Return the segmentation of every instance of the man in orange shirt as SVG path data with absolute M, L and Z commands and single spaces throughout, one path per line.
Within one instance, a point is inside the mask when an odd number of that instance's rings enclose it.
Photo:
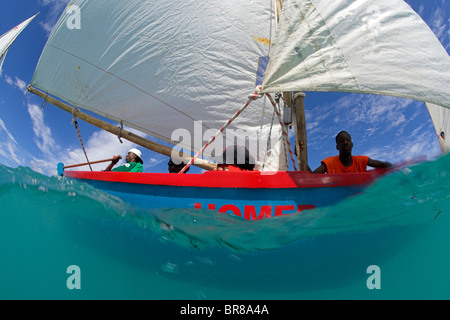
M 367 171 L 367 165 L 376 168 L 387 168 L 393 165 L 390 163 L 372 159 L 366 156 L 353 156 L 352 153 L 353 143 L 350 134 L 345 131 L 340 131 L 336 137 L 336 147 L 339 152 L 339 156 L 328 157 L 322 161 L 320 166 L 312 172 L 315 173 L 338 173 L 361 172 Z

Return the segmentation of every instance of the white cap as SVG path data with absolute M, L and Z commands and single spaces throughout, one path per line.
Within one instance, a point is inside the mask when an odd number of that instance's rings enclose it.
M 135 148 L 130 149 L 128 152 L 131 152 L 138 156 L 138 157 L 142 159 L 142 155 L 141 151 Z

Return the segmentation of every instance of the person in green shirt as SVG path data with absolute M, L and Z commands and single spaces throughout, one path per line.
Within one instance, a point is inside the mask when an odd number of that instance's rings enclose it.
M 105 170 L 105 171 L 124 172 L 143 172 L 143 167 L 142 154 L 139 149 L 133 148 L 129 150 L 127 155 L 125 159 L 127 163 L 114 169 L 112 169 L 115 164 L 122 158 L 119 154 L 114 156 L 112 161 L 111 162 Z

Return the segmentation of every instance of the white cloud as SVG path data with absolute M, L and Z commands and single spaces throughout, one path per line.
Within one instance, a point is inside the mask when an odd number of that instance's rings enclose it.
M 6 134 L 9 140 L 14 141 L 12 142 L 16 143 L 15 139 L 12 135 L 8 130 L 6 127 L 6 126 L 2 119 L 0 117 L 0 130 L 4 131 Z
M 422 16 L 425 8 L 424 5 L 421 4 L 417 13 L 421 16 Z
M 119 165 L 123 164 L 128 150 L 135 146 L 134 144 L 126 140 L 122 139 L 123 143 L 121 144 L 116 136 L 100 129 L 92 134 L 85 143 L 85 149 L 89 159 L 89 161 L 96 161 L 111 158 L 115 155 L 121 155 L 123 159 L 117 164 Z M 86 158 L 80 144 L 79 148 L 66 149 L 62 155 L 61 153 L 61 160 L 66 164 L 86 163 Z M 92 166 L 93 170 L 104 170 L 109 163 L 103 163 Z M 77 168 L 77 170 L 89 170 L 88 166 Z
M 27 86 L 26 82 L 16 76 L 14 81 L 10 76 L 6 75 L 5 76 L 5 81 L 10 85 L 20 90 L 25 96 L 27 93 Z
M 44 139 L 37 139 L 36 143 L 43 153 L 44 158 L 40 157 L 34 157 L 30 162 L 30 167 L 34 170 L 41 173 L 49 175 L 55 175 L 57 163 L 61 162 L 65 165 L 70 165 L 83 163 L 87 162 L 85 155 L 81 146 L 77 147 L 63 146 L 55 145 L 54 140 L 51 148 L 45 146 Z M 123 159 L 117 164 L 120 165 L 125 160 L 125 156 L 128 150 L 135 146 L 131 142 L 124 140 L 122 145 L 116 136 L 101 130 L 95 132 L 84 141 L 83 141 L 89 161 L 94 161 L 112 158 L 115 155 L 122 155 Z M 34 132 L 41 137 L 50 133 L 50 129 L 43 124 Z M 93 171 L 103 170 L 107 167 L 108 162 L 92 165 Z M 88 166 L 83 166 L 70 169 L 73 170 L 90 170 Z M 45 141 L 51 141 L 47 137 Z
M 30 168 L 37 172 L 48 175 L 55 175 L 57 163 L 61 162 L 65 165 L 70 165 L 83 163 L 87 162 L 84 152 L 80 144 L 76 147 L 58 145 L 52 136 L 51 129 L 46 125 L 43 111 L 37 105 L 29 104 L 28 109 L 32 122 L 32 128 L 35 135 L 34 141 L 42 153 L 42 156 L 33 156 L 29 162 Z M 90 136 L 83 136 L 83 130 L 80 130 L 87 155 L 90 162 L 112 158 L 115 155 L 121 155 L 123 159 L 116 165 L 123 164 L 128 150 L 136 146 L 132 142 L 122 139 L 123 143 L 119 142 L 118 137 L 103 130 L 94 131 Z M 144 169 L 149 168 L 163 161 L 153 157 L 145 160 L 145 152 L 144 155 Z M 109 162 L 91 165 L 94 171 L 104 170 L 108 166 Z M 72 168 L 70 170 L 90 170 L 88 165 L 85 166 Z M 129 131 L 134 131 L 129 128 L 124 128 Z M 145 151 L 138 146 L 142 151 Z M 69 130 L 73 129 L 68 127 Z
M 433 31 L 438 38 L 441 42 L 445 46 L 448 41 L 449 28 L 447 26 L 448 18 L 446 21 L 445 14 L 445 8 L 443 7 L 437 7 L 434 11 L 431 20 L 431 27 Z
M 415 102 L 413 100 L 384 96 L 372 95 L 350 94 L 342 97 L 331 104 L 320 105 L 307 112 L 307 120 L 315 123 L 309 128 L 313 134 L 323 134 L 324 131 L 329 135 L 334 136 L 339 130 L 356 131 L 362 124 L 367 135 L 370 136 L 381 128 L 387 131 L 394 130 L 400 130 L 407 122 L 404 113 L 406 109 L 412 107 Z M 323 124 L 327 122 L 336 124 L 335 125 L 324 128 Z
M 22 165 L 23 159 L 22 160 L 20 149 L 14 137 L 7 128 L 3 120 L 0 117 L 0 132 L 1 136 L 0 143 L 0 156 L 4 158 L 1 162 L 11 166 Z
M 423 102 L 387 96 L 346 94 L 330 103 L 322 104 L 309 109 L 306 102 L 308 146 L 308 157 L 312 168 L 324 158 L 328 156 L 337 154 L 334 137 L 341 130 L 346 130 L 351 134 L 354 142 L 354 154 L 365 154 L 375 159 L 389 161 L 396 163 L 409 159 L 426 156 L 433 158 L 439 154 L 439 145 L 427 110 Z
M 165 159 L 158 159 L 154 157 L 151 157 L 145 160 L 144 164 L 146 167 L 150 167 L 150 168 L 155 166 L 162 162 L 163 161 L 168 159 L 169 158 Z
M 430 137 L 427 133 L 418 136 L 413 139 L 406 139 L 400 144 L 396 144 L 395 149 L 388 145 L 372 148 L 367 151 L 366 155 L 373 159 L 389 161 L 393 163 L 400 163 L 404 161 L 413 160 L 433 159 L 441 154 L 439 145 L 435 136 Z
M 44 116 L 41 108 L 34 104 L 28 104 L 27 108 L 32 121 L 32 128 L 35 135 L 35 141 L 38 148 L 42 151 L 44 155 L 48 156 L 54 153 L 56 148 L 55 141 L 52 137 L 51 131 L 49 127 L 45 124 L 44 120 Z
M 44 29 L 48 36 L 49 36 L 52 30 L 66 6 L 69 4 L 70 0 L 38 0 L 39 4 L 43 6 L 48 6 L 49 8 L 47 16 L 45 17 L 45 21 L 40 23 L 41 27 Z
M 48 175 L 55 175 L 57 163 L 61 162 L 65 165 L 70 165 L 84 163 L 87 161 L 80 144 L 80 147 L 60 146 L 55 146 L 56 151 L 49 154 L 44 154 L 40 157 L 36 156 L 30 160 L 30 167 L 35 171 Z M 107 132 L 101 131 L 96 132 L 86 141 L 85 148 L 89 161 L 94 161 L 106 159 L 119 154 L 123 156 L 125 155 L 127 150 L 132 147 L 130 143 L 125 143 L 122 145 L 118 142 L 117 138 Z M 93 170 L 104 170 L 109 163 L 98 164 L 92 165 Z M 72 170 L 90 170 L 88 165 L 71 169 Z
M 450 29 L 449 27 L 450 23 L 450 19 L 448 18 L 449 12 L 448 10 L 449 6 L 447 0 L 442 0 L 440 5 L 431 1 L 424 4 L 420 6 L 419 12 L 420 16 L 424 19 L 447 51 L 450 49 Z M 429 6 L 430 14 L 425 14 L 425 6 Z
M 163 161 L 157 157 L 146 157 L 145 152 L 146 149 L 136 145 L 128 140 L 123 139 L 121 144 L 116 136 L 103 130 L 98 130 L 91 135 L 85 143 L 85 149 L 89 159 L 89 161 L 94 161 L 112 158 L 115 155 L 121 155 L 122 158 L 117 165 L 118 166 L 125 163 L 125 156 L 131 148 L 138 148 L 143 152 L 144 170 L 149 169 Z M 60 153 L 58 161 L 62 161 L 65 165 L 81 163 L 87 162 L 81 146 L 78 148 L 67 148 Z M 92 165 L 93 170 L 104 170 L 109 163 L 104 163 Z M 84 166 L 82 167 L 75 168 L 72 170 L 89 170 L 89 166 Z M 125 130 L 139 134 L 139 133 L 132 129 L 125 127 Z

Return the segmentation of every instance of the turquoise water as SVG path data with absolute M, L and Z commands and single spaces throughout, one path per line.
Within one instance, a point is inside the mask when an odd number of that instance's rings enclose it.
M 0 165 L 0 299 L 295 299 L 450 299 L 450 183 L 450 156 L 436 160 L 416 165 L 382 178 L 365 192 L 330 208 L 306 211 L 299 214 L 258 221 L 245 221 L 240 218 L 205 210 L 168 209 L 147 211 L 131 208 L 120 201 L 85 184 L 58 177 L 46 177 L 23 167 L 15 169 Z M 369 289 L 368 283 L 379 285 L 379 289 Z M 368 270 L 369 266 L 377 266 L 377 271 Z

